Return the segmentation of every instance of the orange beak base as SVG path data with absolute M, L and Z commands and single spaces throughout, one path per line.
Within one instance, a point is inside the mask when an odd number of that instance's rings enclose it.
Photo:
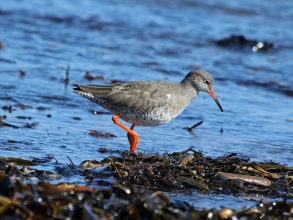
M 212 89 L 208 90 L 208 92 L 210 95 L 214 100 L 222 112 L 223 112 L 223 109 L 218 100 Z

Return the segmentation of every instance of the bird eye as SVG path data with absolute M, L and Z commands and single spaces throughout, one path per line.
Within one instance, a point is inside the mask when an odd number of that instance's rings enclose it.
M 210 81 L 209 80 L 205 80 L 205 82 L 208 86 L 210 83 Z

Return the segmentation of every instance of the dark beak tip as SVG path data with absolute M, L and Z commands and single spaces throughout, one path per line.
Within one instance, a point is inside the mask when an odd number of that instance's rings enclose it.
M 221 113 L 222 112 L 224 112 L 222 106 L 220 106 Z
M 215 101 L 218 106 L 219 107 L 221 112 L 224 112 L 222 107 L 218 100 L 216 99 Z
M 210 95 L 214 100 L 220 109 L 222 113 L 223 111 L 223 109 L 220 103 L 216 97 L 213 91 L 211 89 L 209 90 L 208 91 L 208 92 Z

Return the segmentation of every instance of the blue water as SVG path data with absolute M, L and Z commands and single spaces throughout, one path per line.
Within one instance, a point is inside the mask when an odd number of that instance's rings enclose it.
M 104 147 L 112 150 L 129 148 L 125 132 L 112 123 L 111 116 L 106 110 L 72 92 L 72 84 L 108 84 L 113 79 L 124 81 L 139 80 L 165 80 L 179 82 L 191 69 L 204 68 L 216 78 L 214 90 L 224 110 L 223 114 L 208 94 L 201 93 L 182 114 L 168 124 L 158 127 L 135 127 L 140 137 L 138 152 L 159 153 L 181 151 L 191 147 L 213 157 L 234 152 L 242 156 L 249 156 L 252 161 L 272 160 L 292 166 L 293 140 L 293 96 L 285 92 L 293 90 L 293 79 L 292 75 L 293 63 L 293 2 L 267 0 L 265 4 L 260 1 L 249 0 L 237 1 L 193 1 L 189 0 L 171 1 L 96 1 L 92 0 L 80 1 L 21 1 L 0 1 L 0 41 L 4 47 L 0 51 L 0 107 L 13 105 L 15 110 L 11 113 L 0 108 L 0 115 L 7 115 L 5 122 L 22 127 L 28 123 L 39 122 L 34 129 L 0 127 L 0 156 L 20 157 L 30 159 L 53 154 L 63 166 L 69 163 L 67 155 L 77 164 L 87 159 L 101 159 L 108 155 L 98 153 L 97 148 Z M 268 53 L 253 52 L 249 50 L 223 48 L 216 45 L 215 41 L 233 35 L 242 35 L 249 39 L 274 43 L 274 49 Z M 199 195 L 196 191 L 190 194 L 177 194 L 172 196 L 190 201 L 197 207 L 220 207 L 212 196 Z M 241 198 L 222 195 L 225 199 L 223 206 L 233 204 L 237 207 L 253 204 Z M 86 132 L 92 129 L 115 134 L 118 138 L 108 139 L 91 137 Z M 82 176 L 64 177 L 59 181 L 70 181 L 81 184 L 85 183 L 83 177 Z M 104 80 L 89 81 L 83 77 L 86 71 L 94 75 L 102 75 Z M 205 121 L 191 133 L 183 128 L 196 124 L 201 120 Z M 38 168 L 55 171 L 56 166 L 53 160 L 51 164 Z M 63 82 L 69 64 L 69 83 L 66 87 Z M 24 109 L 16 106 L 17 102 L 31 106 Z M 201 196 L 201 204 L 197 204 L 196 196 Z M 17 116 L 31 117 L 31 119 L 18 119 Z M 19 69 L 25 72 L 26 76 L 20 76 Z M 94 115 L 93 110 L 106 113 Z M 46 110 L 37 110 L 41 105 Z M 78 116 L 82 120 L 73 120 Z M 14 143 L 6 142 L 13 139 Z

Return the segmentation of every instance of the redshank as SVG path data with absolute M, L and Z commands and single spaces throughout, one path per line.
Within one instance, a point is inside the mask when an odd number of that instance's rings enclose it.
M 121 83 L 117 83 L 109 85 L 90 85 L 86 86 L 80 85 L 75 85 L 74 91 L 84 97 L 98 104 L 104 108 L 115 114 L 112 119 L 115 124 L 127 131 L 127 135 L 130 146 L 130 151 L 136 154 L 136 150 L 138 143 L 138 134 L 132 130 L 137 126 L 156 126 L 164 124 L 173 119 L 180 114 L 197 95 L 201 91 L 208 92 L 223 113 L 223 110 L 213 91 L 214 79 L 207 71 L 200 69 L 189 72 L 181 82 L 177 83 L 162 81 L 137 81 Z M 127 127 L 117 120 L 120 118 L 132 124 L 130 128 Z

